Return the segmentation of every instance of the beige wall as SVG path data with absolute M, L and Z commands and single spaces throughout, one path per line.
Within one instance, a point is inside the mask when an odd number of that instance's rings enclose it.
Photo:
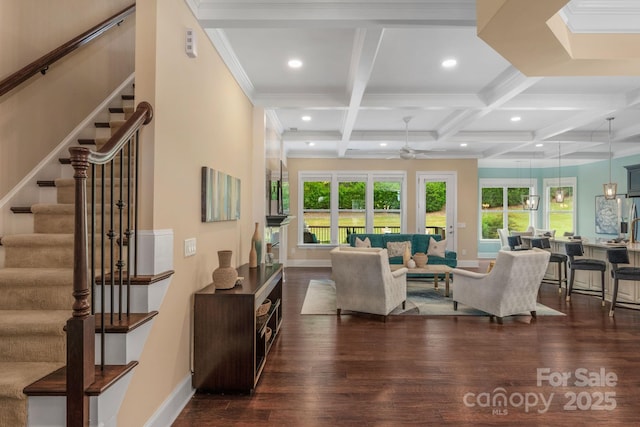
M 0 98 L 0 199 L 4 196 L 48 154 L 94 109 L 133 72 L 134 60 L 134 19 L 128 19 L 119 27 L 111 30 L 102 37 L 83 47 L 52 65 L 45 76 L 38 74 L 9 93 Z M 89 29 L 129 5 L 132 0 L 117 0 L 98 2 L 88 2 L 84 0 L 66 0 L 63 4 L 38 0 L 11 0 L 0 2 L 0 81 L 57 47 Z
M 233 249 L 233 264 L 248 263 L 249 244 L 253 231 L 254 193 L 263 204 L 264 191 L 252 189 L 253 164 L 263 164 L 262 169 L 255 172 L 264 177 L 264 147 L 253 144 L 252 140 L 264 140 L 264 130 L 254 129 L 253 123 L 263 123 L 232 77 L 183 1 L 167 1 L 139 0 L 138 4 L 136 76 L 137 101 L 151 100 L 155 113 L 154 121 L 143 130 L 144 161 L 142 173 L 146 195 L 142 206 L 143 230 L 172 229 L 174 234 L 174 275 L 147 342 L 118 417 L 118 426 L 141 426 L 150 418 L 163 402 L 190 373 L 191 363 L 192 319 L 193 294 L 211 282 L 211 273 L 218 265 L 217 250 Z M 202 223 L 200 219 L 200 175 L 202 166 L 207 166 L 240 178 L 242 183 L 241 221 Z M 198 39 L 198 58 L 188 58 L 184 51 L 185 28 L 194 28 Z M 187 258 L 183 256 L 183 240 L 193 237 L 197 238 L 197 255 Z M 251 158 L 253 152 L 261 153 L 262 159 Z
M 454 171 L 457 175 L 457 223 L 466 223 L 466 227 L 457 229 L 457 251 L 459 260 L 475 260 L 477 255 L 477 206 L 478 202 L 477 187 L 477 160 L 473 159 L 461 160 L 367 160 L 345 159 L 309 159 L 289 158 L 287 162 L 290 178 L 290 185 L 291 215 L 296 216 L 289 227 L 288 252 L 288 258 L 293 261 L 294 265 L 306 260 L 313 262 L 329 259 L 329 248 L 306 248 L 298 246 L 298 221 L 299 215 L 297 211 L 298 201 L 298 172 L 303 171 L 374 171 L 378 170 L 393 171 L 406 171 L 407 177 L 407 232 L 411 233 L 415 232 L 416 218 L 416 172 Z

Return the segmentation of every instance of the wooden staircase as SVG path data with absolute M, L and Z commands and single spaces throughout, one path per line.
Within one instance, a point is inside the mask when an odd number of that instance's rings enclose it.
M 28 190 L 16 193 L 17 204 L 4 216 L 16 225 L 3 227 L 15 231 L 0 238 L 0 267 L 0 379 L 0 427 L 14 427 L 22 425 L 66 426 L 67 369 L 66 365 L 68 347 L 65 324 L 72 315 L 74 278 L 74 217 L 73 168 L 69 157 L 61 156 L 56 160 L 61 174 L 43 179 L 32 179 L 38 187 L 38 191 Z M 116 425 L 117 413 L 160 304 L 173 271 L 168 271 L 158 275 L 131 276 L 131 286 L 123 299 L 104 301 L 109 313 L 95 313 L 95 381 L 85 391 L 90 403 L 90 425 Z M 105 110 L 94 113 L 93 130 L 79 132 L 76 145 L 100 147 L 120 128 L 133 111 L 133 95 L 126 92 L 113 97 Z M 103 279 L 97 271 L 91 299 L 97 311 L 107 295 L 122 293 L 122 282 L 112 280 L 108 272 Z M 25 194 L 35 195 L 31 204 L 19 203 L 28 199 Z M 57 170 L 51 165 L 43 170 Z M 121 304 L 131 308 L 124 312 Z M 87 137 L 91 131 L 96 137 Z M 123 239 L 126 247 L 128 251 L 128 241 Z

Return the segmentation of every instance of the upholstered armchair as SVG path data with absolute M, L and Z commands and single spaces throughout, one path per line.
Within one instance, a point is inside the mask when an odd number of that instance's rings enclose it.
M 536 317 L 536 303 L 538 291 L 548 265 L 550 254 L 546 251 L 536 248 L 526 251 L 499 251 L 494 266 L 489 273 L 479 273 L 461 269 L 453 269 L 453 294 L 454 310 L 457 310 L 458 302 L 486 312 L 492 317 L 496 316 L 500 325 L 504 316 L 530 312 L 532 316 Z
M 401 268 L 395 271 L 390 270 L 387 249 L 374 248 L 336 247 L 330 252 L 332 268 L 332 278 L 335 283 L 337 314 L 340 315 L 342 310 L 347 310 L 381 315 L 386 317 L 391 311 L 406 301 L 406 268 Z

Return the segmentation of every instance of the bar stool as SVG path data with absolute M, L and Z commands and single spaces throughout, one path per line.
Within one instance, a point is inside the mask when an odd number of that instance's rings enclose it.
M 554 284 L 558 284 L 558 293 L 562 294 L 562 284 L 568 282 L 568 273 L 567 262 L 568 258 L 566 254 L 552 252 L 548 263 L 557 263 L 557 273 L 558 277 L 557 279 L 543 278 L 542 283 Z M 550 249 L 551 245 L 548 237 L 543 238 L 537 238 L 531 239 L 531 246 L 536 248 L 545 249 Z M 564 275 L 562 274 L 563 270 L 563 264 L 564 266 Z
M 619 280 L 631 280 L 633 281 L 640 280 L 640 268 L 636 267 L 618 267 L 619 264 L 630 264 L 627 248 L 623 247 L 619 248 L 613 248 L 607 249 L 607 258 L 611 265 L 611 273 L 614 283 L 612 299 L 609 316 L 613 318 L 617 299 Z
M 586 258 L 574 258 L 578 256 L 580 257 L 584 255 L 582 243 L 580 242 L 569 242 L 565 244 L 565 250 L 569 260 L 569 267 L 571 271 L 571 275 L 566 297 L 566 301 L 570 301 L 571 295 L 575 278 L 575 270 L 600 271 L 601 273 L 601 290 L 599 291 L 589 289 L 577 288 L 580 292 L 589 294 L 594 293 L 600 293 L 602 300 L 602 306 L 605 306 L 605 297 L 604 280 L 606 268 L 606 262 L 602 260 Z

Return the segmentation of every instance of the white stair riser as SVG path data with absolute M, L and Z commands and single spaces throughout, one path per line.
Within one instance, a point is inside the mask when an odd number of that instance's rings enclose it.
M 139 359 L 152 325 L 153 319 L 126 334 L 105 334 L 105 365 L 123 365 Z M 96 334 L 95 350 L 96 364 L 101 364 L 100 344 L 100 334 Z
M 99 396 L 95 397 L 90 397 L 90 420 L 89 425 L 92 427 L 113 427 L 117 426 L 117 415 L 127 390 L 129 384 L 133 376 L 133 369 Z M 62 396 L 32 396 L 28 398 L 28 427 L 62 427 L 66 426 L 66 397 Z
M 170 277 L 147 286 L 131 285 L 131 312 L 137 313 L 148 312 L 158 310 L 170 283 Z M 105 312 L 112 310 L 111 297 L 111 286 L 107 285 L 105 289 Z M 102 301 L 102 297 L 100 293 L 99 286 L 94 286 L 94 297 L 96 310 L 101 307 Z M 114 302 L 113 306 L 115 310 L 119 310 L 119 303 L 118 298 L 120 286 L 116 285 L 114 288 Z M 123 306 L 126 310 L 126 286 L 123 289 Z

